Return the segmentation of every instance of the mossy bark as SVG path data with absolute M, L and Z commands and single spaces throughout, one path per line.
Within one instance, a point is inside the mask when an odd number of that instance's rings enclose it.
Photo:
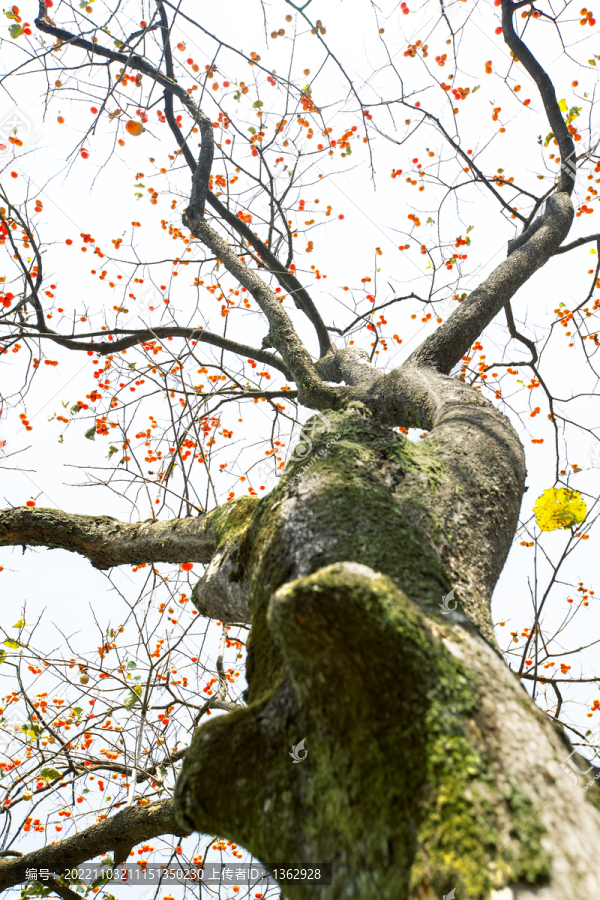
M 373 419 L 362 404 L 328 415 L 329 431 L 316 437 L 309 457 L 292 465 L 276 489 L 250 509 L 244 523 L 231 537 L 235 562 L 225 570 L 247 593 L 253 624 L 249 646 L 247 707 L 203 725 L 191 745 L 176 791 L 181 824 L 232 838 L 264 862 L 287 865 L 333 862 L 332 886 L 285 886 L 288 898 L 440 898 L 454 888 L 458 898 L 511 897 L 583 898 L 600 885 L 585 859 L 586 833 L 600 835 L 600 815 L 582 792 L 574 799 L 560 765 L 568 750 L 499 657 L 489 616 L 489 599 L 515 528 L 525 472 L 507 421 L 475 398 L 467 408 L 440 409 L 432 434 L 417 445 Z M 579 820 L 568 848 L 557 848 L 550 831 L 556 816 Z M 303 740 L 308 754 L 301 763 L 292 762 L 291 749 Z M 439 605 L 453 588 L 458 605 L 454 613 Z

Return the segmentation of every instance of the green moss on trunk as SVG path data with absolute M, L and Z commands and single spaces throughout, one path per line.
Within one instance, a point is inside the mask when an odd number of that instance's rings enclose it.
M 540 849 L 541 829 L 522 795 L 502 796 L 496 787 L 493 766 L 473 726 L 480 700 L 479 684 L 432 633 L 422 612 L 388 579 L 359 565 L 333 565 L 278 590 L 266 618 L 280 661 L 277 681 L 245 710 L 209 723 L 196 739 L 178 787 L 178 801 L 189 824 L 202 814 L 195 804 L 218 811 L 219 831 L 250 849 L 258 858 L 283 864 L 334 861 L 334 885 L 328 890 L 303 887 L 285 888 L 289 898 L 357 896 L 364 900 L 405 900 L 425 882 L 441 893 L 456 887 L 460 897 L 484 900 L 492 887 L 521 880 L 539 882 L 547 875 L 547 863 Z M 304 738 L 308 759 L 296 765 L 290 761 L 290 749 Z M 501 823 L 508 817 L 513 819 L 516 840 L 507 846 Z M 250 786 L 261 784 L 260 796 Z
M 448 472 L 432 441 L 418 445 L 352 411 L 330 415 L 331 431 L 315 439 L 310 463 L 296 461 L 271 495 L 245 508 L 234 538 L 240 570 L 249 583 L 253 622 L 248 659 L 249 707 L 203 725 L 190 750 L 176 792 L 183 821 L 197 827 L 209 815 L 215 831 L 245 846 L 260 860 L 281 864 L 334 862 L 334 884 L 327 888 L 285 887 L 290 900 L 353 898 L 364 900 L 409 900 L 425 884 L 441 895 L 455 888 L 459 897 L 487 900 L 491 888 L 521 881 L 538 884 L 547 878 L 548 862 L 541 850 L 541 827 L 524 795 L 514 788 L 505 796 L 477 724 L 482 689 L 475 676 L 448 651 L 441 638 L 446 621 L 439 611 L 440 598 L 452 587 L 434 543 L 440 527 L 435 515 L 438 493 L 447 487 Z M 294 765 L 289 751 L 303 739 L 309 755 Z

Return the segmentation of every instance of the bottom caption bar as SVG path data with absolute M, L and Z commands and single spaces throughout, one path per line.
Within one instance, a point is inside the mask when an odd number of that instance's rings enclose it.
M 204 867 L 178 865 L 154 864 L 139 865 L 127 864 L 113 868 L 105 865 L 88 865 L 69 868 L 60 873 L 52 873 L 46 869 L 28 869 L 25 879 L 43 883 L 58 874 L 65 881 L 97 885 L 109 883 L 138 885 L 143 884 L 178 884 L 203 883 L 215 885 L 224 884 L 238 885 L 313 884 L 332 885 L 332 863 L 296 866 L 291 866 L 244 864 L 233 865 L 224 864 L 208 864 Z

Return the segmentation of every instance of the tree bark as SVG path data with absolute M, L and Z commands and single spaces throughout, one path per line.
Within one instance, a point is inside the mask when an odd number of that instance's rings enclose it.
M 600 876 L 589 863 L 600 835 L 600 799 L 596 787 L 584 793 L 585 778 L 575 788 L 563 767 L 570 748 L 527 695 L 498 653 L 489 616 L 489 600 L 514 534 L 525 478 L 522 448 L 509 422 L 477 393 L 451 378 L 407 368 L 404 401 L 414 393 L 433 418 L 431 433 L 416 445 L 376 420 L 366 406 L 356 402 L 343 412 L 327 413 L 331 429 L 314 436 L 311 456 L 289 469 L 279 486 L 256 506 L 235 548 L 236 577 L 247 585 L 253 625 L 248 651 L 248 707 L 202 725 L 190 747 L 175 793 L 180 820 L 188 829 L 205 827 L 243 845 L 262 860 L 288 866 L 333 862 L 332 886 L 285 885 L 289 898 L 440 898 L 454 888 L 457 896 L 479 900 L 574 900 L 598 896 Z M 290 750 L 303 739 L 308 756 L 294 765 Z M 457 610 L 446 614 L 441 601 L 454 588 Z
M 109 818 L 63 840 L 15 858 L 0 859 L 0 891 L 26 881 L 26 870 L 37 869 L 46 869 L 61 877 L 68 870 L 103 853 L 112 852 L 115 866 L 126 861 L 132 848 L 138 843 L 149 840 L 159 835 L 170 834 L 181 837 L 190 833 L 176 820 L 172 801 L 166 800 L 143 806 L 135 806 L 124 810 Z
M 74 514 L 47 508 L 19 507 L 0 511 L 0 546 L 42 546 L 76 552 L 88 558 L 95 568 L 104 569 L 126 564 L 137 565 L 144 563 L 196 561 L 209 564 L 225 533 L 229 534 L 244 517 L 250 498 L 242 498 L 235 503 L 206 515 L 166 521 L 152 520 L 133 524 L 121 522 L 111 517 Z

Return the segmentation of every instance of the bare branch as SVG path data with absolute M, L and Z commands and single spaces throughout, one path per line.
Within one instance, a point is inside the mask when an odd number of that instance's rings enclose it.
M 59 842 L 51 844 L 14 859 L 0 859 L 0 891 L 26 881 L 27 869 L 47 869 L 57 874 L 106 852 L 113 852 L 115 865 L 125 861 L 132 847 L 139 843 L 164 834 L 170 834 L 182 837 L 189 833 L 177 821 L 172 800 L 165 800 L 142 806 L 135 806 L 121 811 L 111 817 Z
M 78 553 L 88 558 L 95 568 L 104 569 L 119 565 L 164 562 L 178 563 L 191 561 L 209 563 L 217 546 L 217 541 L 210 516 L 202 516 L 166 521 L 148 521 L 135 524 L 128 524 L 106 516 L 92 516 L 73 514 L 46 508 L 32 508 L 24 506 L 0 511 L 0 546 L 43 546 L 54 549 L 59 548 Z
M 126 335 L 116 341 L 90 341 L 89 337 L 94 337 L 96 333 L 78 336 L 63 337 L 54 332 L 35 336 L 50 339 L 55 343 L 70 349 L 90 351 L 101 356 L 118 352 L 133 346 L 153 340 L 174 337 L 180 337 L 210 344 L 239 355 L 246 356 L 276 368 L 289 378 L 289 371 L 281 359 L 273 353 L 234 341 L 205 331 L 201 328 L 193 328 L 174 326 L 159 326 L 155 328 L 134 330 L 124 329 L 112 329 L 110 335 Z M 107 333 L 103 332 L 101 336 L 105 337 Z
M 519 4 L 515 4 L 510 0 L 502 0 L 502 27 L 504 40 L 535 82 L 541 95 L 548 120 L 558 144 L 561 156 L 561 175 L 556 191 L 571 194 L 575 184 L 575 151 L 574 144 L 562 115 L 551 79 L 515 31 L 513 19 L 514 11 L 519 8 Z
M 214 151 L 214 136 L 211 122 L 195 105 L 187 91 L 177 83 L 173 75 L 172 59 L 166 48 L 169 46 L 167 21 L 164 6 L 160 5 L 161 23 L 167 68 L 167 77 L 136 54 L 128 55 L 112 51 L 84 39 L 76 37 L 66 30 L 58 28 L 47 21 L 45 4 L 40 1 L 40 11 L 35 23 L 40 30 L 56 37 L 62 42 L 69 43 L 115 62 L 120 62 L 149 76 L 165 89 L 165 115 L 189 166 L 195 173 L 197 164 L 177 124 L 173 111 L 173 95 L 177 96 L 199 125 L 202 138 L 202 147 L 199 163 L 202 177 L 196 182 L 196 196 L 192 197 L 198 211 L 203 217 L 205 201 L 209 203 L 225 221 L 237 231 L 258 252 L 266 267 L 290 294 L 298 306 L 308 317 L 315 327 L 319 341 L 321 356 L 325 355 L 331 348 L 331 340 L 326 327 L 310 295 L 294 275 L 288 271 L 266 245 L 236 216 L 225 207 L 207 187 Z
M 590 242 L 598 242 L 600 239 L 600 234 L 595 234 L 577 239 L 568 244 L 559 247 L 553 254 L 556 255 L 564 253 L 577 248 Z
M 266 316 L 269 322 L 271 339 L 275 347 L 281 354 L 300 390 L 301 401 L 307 405 L 330 403 L 331 407 L 339 405 L 338 393 L 323 384 L 307 350 L 298 336 L 288 315 L 274 291 L 240 260 L 232 249 L 206 222 L 192 202 L 184 214 L 183 221 L 196 237 L 212 250 L 225 266 L 252 295 Z M 204 176 L 204 171 L 201 167 L 193 177 L 193 182 Z M 198 192 L 192 188 L 192 200 Z
M 408 363 L 419 367 L 432 368 L 447 375 L 495 316 L 509 301 L 520 287 L 540 268 L 546 263 L 569 232 L 574 214 L 573 206 L 568 193 L 560 191 L 548 199 L 546 211 L 534 233 L 490 274 L 432 335 L 409 357 Z

